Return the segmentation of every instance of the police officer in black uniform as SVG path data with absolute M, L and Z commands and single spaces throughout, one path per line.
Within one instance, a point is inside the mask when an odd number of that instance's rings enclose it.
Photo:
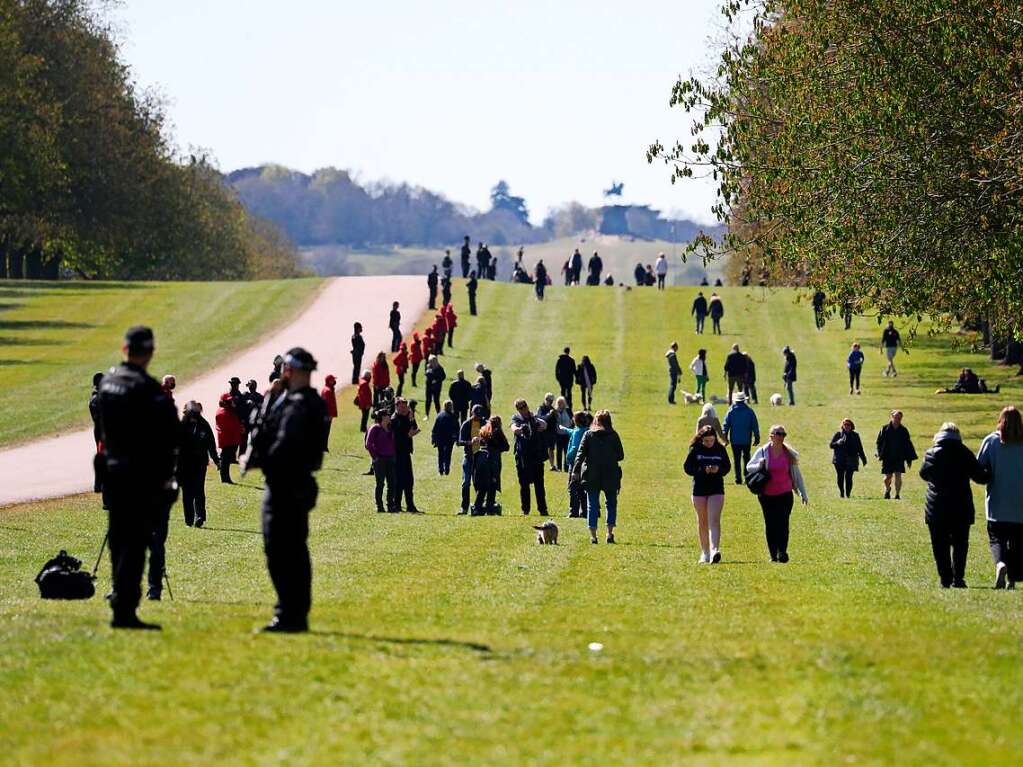
M 434 265 L 431 271 L 428 275 L 427 279 L 429 298 L 429 310 L 436 310 L 436 300 L 438 291 L 439 277 L 436 265 Z
M 104 503 L 109 512 L 108 531 L 113 573 L 113 588 L 110 601 L 113 612 L 111 626 L 115 628 L 148 629 L 160 627 L 142 622 L 136 614 L 141 595 L 141 584 L 147 546 L 151 548 L 150 567 L 150 591 L 155 577 L 158 591 L 164 572 L 164 545 L 170 509 L 177 497 L 177 486 L 174 480 L 180 423 L 173 404 L 158 382 L 145 372 L 156 349 L 152 329 L 136 325 L 127 331 L 123 349 L 125 361 L 105 375 L 99 386 L 99 408 L 103 448 L 97 459 L 97 470 L 102 474 Z
M 311 604 L 311 562 L 307 543 L 309 513 L 315 505 L 319 489 L 312 473 L 321 467 L 326 435 L 327 410 L 317 391 L 310 386 L 310 377 L 317 364 L 312 355 L 300 346 L 286 353 L 282 376 L 288 390 L 266 412 L 254 439 L 254 455 L 265 476 L 266 487 L 262 508 L 262 526 L 268 571 L 278 596 L 273 619 L 262 631 L 294 633 L 308 631 L 308 614 Z
M 89 402 L 89 409 L 90 415 L 93 425 L 93 432 L 94 440 L 98 453 L 102 442 L 102 438 L 99 405 L 99 386 L 104 375 L 101 371 L 94 374 L 92 381 L 93 388 Z M 97 472 L 95 476 L 94 485 L 94 492 L 99 493 L 102 491 L 102 483 L 100 474 Z

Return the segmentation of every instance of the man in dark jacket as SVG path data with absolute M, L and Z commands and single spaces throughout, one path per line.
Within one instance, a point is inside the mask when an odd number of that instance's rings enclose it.
M 895 488 L 895 499 L 899 500 L 902 484 L 902 476 L 906 470 L 918 457 L 912 442 L 908 429 L 902 425 L 903 413 L 899 410 L 893 410 L 890 415 L 890 421 L 879 431 L 876 442 L 876 454 L 881 462 L 881 471 L 884 476 L 885 500 L 890 499 L 893 477 Z
M 789 406 L 795 406 L 794 389 L 794 384 L 797 380 L 797 360 L 796 356 L 789 346 L 785 346 L 782 351 L 784 358 L 783 379 L 789 399 Z
M 704 326 L 706 317 L 708 313 L 708 307 L 707 300 L 701 290 L 693 303 L 691 313 L 696 319 L 696 332 L 701 335 L 704 331 Z
M 101 372 L 96 372 L 92 378 L 93 388 L 89 402 L 89 409 L 90 415 L 93 425 L 93 435 L 97 453 L 101 451 L 102 437 L 102 432 L 100 416 L 99 399 L 99 386 L 104 374 Z M 102 482 L 100 473 L 96 471 L 94 479 L 94 492 L 98 493 L 102 491 Z
M 474 462 L 475 456 L 479 449 L 478 435 L 485 422 L 482 409 L 477 406 L 472 408 L 471 418 L 461 424 L 457 444 L 464 449 L 462 468 L 461 503 L 459 515 L 465 515 L 469 514 L 471 484 L 474 470 Z
M 461 267 L 463 279 L 467 277 L 470 270 L 471 250 L 469 235 L 465 235 L 463 244 L 460 251 Z
M 247 450 L 249 435 L 249 426 L 251 414 L 249 403 L 244 393 L 240 390 L 241 380 L 236 375 L 229 380 L 229 391 L 234 411 L 242 427 L 242 432 L 241 441 L 238 447 L 237 454 L 239 458 L 244 455 Z
M 209 462 L 212 461 L 218 468 L 220 459 L 217 452 L 213 430 L 202 414 L 202 405 L 194 400 L 186 403 L 181 429 L 177 475 L 181 490 L 185 522 L 187 526 L 203 527 L 206 520 L 206 508 L 205 481 Z
M 595 250 L 588 263 L 588 268 L 589 274 L 587 280 L 587 285 L 592 286 L 599 286 L 601 274 L 603 266 L 602 260 Z
M 450 252 L 450 250 L 446 250 L 444 259 L 442 260 L 441 265 L 444 275 L 450 278 L 452 273 L 453 263 Z
M 434 265 L 427 279 L 429 298 L 429 310 L 436 310 L 436 300 L 438 291 L 439 279 L 438 271 L 436 265 Z
M 450 277 L 444 276 L 441 281 L 442 304 L 447 304 L 451 303 L 452 287 L 452 281 Z
M 466 287 L 467 287 L 470 315 L 473 316 L 477 316 L 477 309 L 476 298 L 478 287 L 478 282 L 476 272 L 472 271 L 470 274 Z
M 360 322 L 355 322 L 353 327 L 354 331 L 351 340 L 351 353 L 353 364 L 351 382 L 354 385 L 358 385 L 362 371 L 362 364 L 365 348 L 365 341 L 362 335 L 362 326 Z
M 311 597 L 311 564 L 307 541 L 309 513 L 315 506 L 319 488 L 312 474 L 321 467 L 326 434 L 327 408 L 319 394 L 310 384 L 311 373 L 318 366 L 311 353 L 297 346 L 286 354 L 282 377 L 288 392 L 278 398 L 267 415 L 253 445 L 266 480 L 266 488 L 261 511 L 264 548 L 268 570 L 278 597 L 273 619 L 262 631 L 290 633 L 307 631 Z
M 746 359 L 746 372 L 744 386 L 744 392 L 749 400 L 754 404 L 758 404 L 758 398 L 756 386 L 756 370 L 755 363 L 747 351 L 743 354 Z
M 487 382 L 483 375 L 479 375 L 476 380 L 476 383 L 471 386 L 469 392 L 469 401 L 470 409 L 474 410 L 479 406 L 485 419 L 490 417 L 491 413 L 491 402 Z
M 462 423 L 466 420 L 469 410 L 470 397 L 472 386 L 465 378 L 464 370 L 458 370 L 456 374 L 456 379 L 449 385 L 448 396 L 453 405 L 458 424 Z
M 164 573 L 164 545 L 170 508 L 176 500 L 177 491 L 174 478 L 181 427 L 173 406 L 158 382 L 146 373 L 156 347 L 152 329 L 136 325 L 127 331 L 123 348 L 125 361 L 103 377 L 99 389 L 99 408 L 103 449 L 97 459 L 97 468 L 102 474 L 104 505 L 109 511 L 108 533 L 113 575 L 113 588 L 110 600 L 113 615 L 111 626 L 115 628 L 146 629 L 159 627 L 141 622 L 136 614 L 141 595 L 141 582 L 147 546 L 150 550 L 150 588 L 155 577 L 158 589 Z
M 262 407 L 264 397 L 258 390 L 258 384 L 254 379 L 250 379 L 246 384 L 247 391 L 243 395 L 246 405 L 248 413 L 248 422 L 242 425 L 247 429 L 251 431 L 251 426 L 254 415 L 259 413 Z
M 402 337 L 401 330 L 401 315 L 399 309 L 399 302 L 395 301 L 392 305 L 392 309 L 389 314 L 389 324 L 388 326 L 392 333 L 391 352 L 393 353 L 398 351 L 400 347 Z
M 574 360 L 570 355 L 570 347 L 565 347 L 562 354 L 558 358 L 555 368 L 555 376 L 560 388 L 560 392 L 561 396 L 565 397 L 568 408 L 572 410 L 572 392 L 575 380 L 576 364 Z
M 747 369 L 747 360 L 745 356 L 739 349 L 739 344 L 733 344 L 731 352 L 727 355 L 724 367 L 724 371 L 728 386 L 728 403 L 732 404 L 733 389 L 739 391 L 744 391 Z
M 545 266 L 541 258 L 536 265 L 534 273 L 535 281 L 534 287 L 537 299 L 540 301 L 544 301 L 544 293 L 547 283 L 548 274 Z
M 391 429 L 394 434 L 396 487 L 395 495 L 397 510 L 401 511 L 402 497 L 405 501 L 405 509 L 408 513 L 417 514 L 423 513 L 414 504 L 414 478 L 412 460 L 414 449 L 413 438 L 420 433 L 417 423 L 407 401 L 403 398 L 396 398 L 395 403 L 395 411 L 391 421 Z
M 934 559 L 942 587 L 967 588 L 964 577 L 969 541 L 969 530 L 976 519 L 970 480 L 985 485 L 990 479 L 988 472 L 980 466 L 972 451 L 964 445 L 958 427 L 947 421 L 935 436 L 934 446 L 925 452 L 919 475 L 928 483 L 925 502 L 925 520 L 929 528 Z
M 675 404 L 675 393 L 682 370 L 677 358 L 677 354 L 678 346 L 677 342 L 673 342 L 670 347 L 665 356 L 668 364 L 669 379 L 668 400 L 669 404 Z
M 581 273 L 583 266 L 583 259 L 577 247 L 571 257 L 570 264 L 571 279 L 573 284 L 578 284 L 581 279 Z
M 513 434 L 515 438 L 514 454 L 520 490 L 521 507 L 523 514 L 528 515 L 530 510 L 530 485 L 534 486 L 538 511 L 541 516 L 548 516 L 544 482 L 544 468 L 548 452 L 544 432 L 546 428 L 545 422 L 531 413 L 527 403 L 523 398 L 515 401 L 516 415 L 511 418 Z
M 724 436 L 732 448 L 733 461 L 735 469 L 735 484 L 743 484 L 743 469 L 750 462 L 751 447 L 760 444 L 759 424 L 755 413 L 746 403 L 745 393 L 739 392 L 735 396 L 735 403 L 730 407 L 725 416 L 722 428 Z

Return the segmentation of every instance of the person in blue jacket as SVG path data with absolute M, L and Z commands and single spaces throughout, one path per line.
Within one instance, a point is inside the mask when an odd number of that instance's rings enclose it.
M 574 428 L 568 429 L 560 427 L 563 433 L 569 434 L 569 442 L 566 454 L 566 471 L 568 473 L 569 513 L 570 518 L 587 517 L 588 503 L 586 494 L 582 487 L 581 481 L 573 471 L 574 464 L 580 443 L 582 439 L 592 422 L 592 416 L 584 411 L 577 411 L 573 417 Z
M 458 438 L 459 430 L 459 423 L 454 411 L 454 404 L 450 399 L 444 402 L 442 411 L 435 419 L 431 434 L 432 445 L 437 448 L 438 458 L 438 473 L 443 476 L 450 474 L 451 458 L 454 445 Z
M 853 343 L 851 350 L 847 358 L 847 365 L 849 373 L 849 380 L 850 384 L 849 394 L 851 395 L 855 392 L 856 396 L 860 394 L 860 380 L 862 367 L 864 363 L 865 357 L 862 351 L 859 343 Z
M 734 397 L 734 402 L 726 414 L 722 428 L 725 438 L 731 446 L 735 471 L 735 484 L 742 484 L 743 480 L 742 469 L 750 461 L 751 447 L 760 443 L 759 425 L 756 414 L 746 401 L 746 395 L 740 391 Z

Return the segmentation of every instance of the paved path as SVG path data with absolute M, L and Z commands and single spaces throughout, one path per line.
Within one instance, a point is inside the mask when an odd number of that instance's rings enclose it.
M 310 350 L 320 363 L 312 384 L 319 388 L 325 375 L 332 372 L 342 385 L 351 382 L 350 338 L 354 321 L 362 322 L 367 345 L 362 367 L 367 369 L 378 351 L 389 351 L 391 334 L 387 326 L 391 302 L 397 300 L 401 305 L 403 331 L 408 332 L 427 307 L 427 292 L 424 277 L 389 276 L 385 277 L 341 277 L 328 280 L 309 306 L 290 324 L 206 374 L 192 381 L 179 380 L 174 398 L 179 408 L 188 400 L 197 400 L 203 404 L 205 416 L 212 424 L 219 396 L 229 389 L 228 380 L 236 374 L 243 382 L 253 377 L 264 389 L 275 355 L 300 344 Z M 38 440 L 0 452 L 0 506 L 90 491 L 93 483 L 92 458 L 95 451 L 91 428 Z M 162 371 L 157 337 L 157 351 L 151 369 L 155 374 Z M 352 399 L 339 397 L 339 406 Z

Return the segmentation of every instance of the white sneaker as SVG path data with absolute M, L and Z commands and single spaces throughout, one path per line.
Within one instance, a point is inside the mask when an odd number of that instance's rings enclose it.
M 720 563 L 721 559 L 721 555 L 719 550 L 713 549 L 710 560 L 711 564 L 716 564 Z
M 1006 563 L 999 561 L 996 566 L 996 580 L 994 585 L 994 589 L 1006 589 L 1007 573 L 1008 569 Z
M 710 555 L 706 552 L 702 552 L 699 561 L 698 559 L 698 564 L 706 564 L 710 562 Z

